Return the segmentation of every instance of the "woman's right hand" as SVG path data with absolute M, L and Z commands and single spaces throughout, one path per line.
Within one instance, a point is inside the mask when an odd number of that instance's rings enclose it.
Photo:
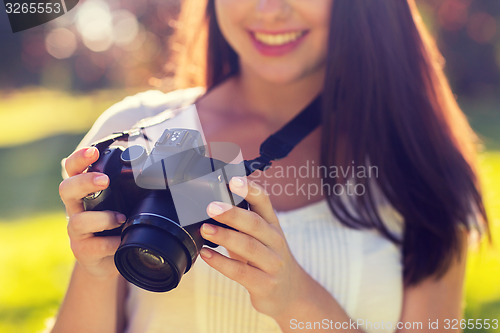
M 107 211 L 85 211 L 83 205 L 83 198 L 91 193 L 106 189 L 109 184 L 109 178 L 105 174 L 93 172 L 86 172 L 87 168 L 99 158 L 99 153 L 97 149 L 92 147 L 78 150 L 65 159 L 64 166 L 68 177 L 62 181 L 59 187 L 60 196 L 65 206 L 68 219 L 68 224 L 67 228 L 72 251 L 79 265 L 89 274 L 95 277 L 109 278 L 118 276 L 118 272 L 114 264 L 113 257 L 120 243 L 120 236 L 97 237 L 93 234 L 96 232 L 113 229 L 125 222 L 125 217 L 122 213 Z

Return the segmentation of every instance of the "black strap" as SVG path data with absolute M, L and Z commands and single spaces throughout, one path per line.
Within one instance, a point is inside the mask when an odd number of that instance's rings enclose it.
M 260 149 L 260 156 L 252 160 L 244 160 L 247 176 L 258 170 L 265 171 L 271 166 L 272 161 L 281 159 L 287 156 L 294 148 L 298 144 L 314 130 L 318 127 L 321 121 L 321 95 L 314 100 L 308 106 L 278 131 L 272 135 L 261 144 Z
M 92 146 L 97 148 L 99 151 L 101 153 L 112 144 L 117 141 L 128 141 L 129 137 L 141 136 L 145 138 L 146 140 L 151 141 L 146 135 L 144 131 L 144 126 L 139 128 L 135 128 L 128 131 L 120 132 L 116 132 L 100 140 L 99 142 L 92 144 Z
M 125 141 L 129 138 L 130 134 L 127 132 L 118 132 L 110 135 L 104 138 L 98 142 L 93 144 L 92 146 L 97 148 L 99 151 L 101 153 L 113 143 L 116 141 Z

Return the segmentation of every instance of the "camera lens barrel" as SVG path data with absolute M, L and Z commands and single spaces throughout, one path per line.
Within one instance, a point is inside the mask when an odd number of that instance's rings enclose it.
M 181 227 L 170 221 L 165 221 L 164 217 L 143 215 L 137 217 L 134 222 L 138 224 L 127 226 L 122 235 L 122 241 L 120 246 L 115 254 L 115 264 L 120 273 L 130 282 L 146 290 L 157 292 L 165 292 L 175 288 L 179 283 L 184 273 L 189 269 L 192 264 L 192 255 L 196 256 L 198 251 L 191 253 L 189 249 L 180 240 L 177 236 L 173 236 L 175 232 L 170 232 L 164 229 L 181 229 Z M 159 228 L 152 224 L 146 224 L 146 222 L 160 219 L 164 221 L 155 221 L 163 224 L 164 228 Z M 197 248 L 194 244 L 190 247 L 191 251 Z
M 197 243 L 187 231 L 180 226 L 172 199 L 169 191 L 150 191 L 140 202 L 123 227 L 121 244 L 115 255 L 115 264 L 120 273 L 130 282 L 142 288 L 150 291 L 161 292 L 169 291 L 177 286 L 184 273 L 188 271 L 199 253 Z

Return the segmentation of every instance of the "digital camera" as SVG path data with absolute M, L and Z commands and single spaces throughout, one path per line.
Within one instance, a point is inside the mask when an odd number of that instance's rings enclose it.
M 126 147 L 99 146 L 100 158 L 88 168 L 88 172 L 100 172 L 108 175 L 110 183 L 107 189 L 90 195 L 83 199 L 85 210 L 101 211 L 108 210 L 123 213 L 127 218 L 123 226 L 112 230 L 95 233 L 99 236 L 121 235 L 121 243 L 115 254 L 114 259 L 117 269 L 126 280 L 146 290 L 157 292 L 166 292 L 176 287 L 184 274 L 192 267 L 203 245 L 217 246 L 201 238 L 200 226 L 206 222 L 229 228 L 208 217 L 206 210 L 207 205 L 212 201 L 222 201 L 248 210 L 248 204 L 240 197 L 233 194 L 229 189 L 228 182 L 234 176 L 245 176 L 245 170 L 242 164 L 225 162 L 221 160 L 207 156 L 207 150 L 198 131 L 182 128 L 166 129 L 149 153 L 144 144 Z

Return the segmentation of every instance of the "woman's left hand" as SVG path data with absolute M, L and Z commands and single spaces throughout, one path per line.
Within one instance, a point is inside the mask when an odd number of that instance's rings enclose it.
M 206 208 L 210 217 L 237 230 L 232 230 L 205 223 L 201 229 L 202 237 L 227 249 L 230 257 L 225 256 L 213 250 L 206 248 L 202 249 L 201 256 L 209 265 L 227 277 L 237 282 L 246 288 L 249 292 L 252 304 L 256 310 L 276 319 L 281 316 L 285 316 L 288 311 L 301 302 L 306 285 L 314 281 L 297 262 L 291 253 L 268 196 L 262 188 L 256 184 L 243 178 L 234 177 L 229 184 L 232 192 L 246 199 L 250 206 L 251 210 L 245 210 L 222 202 L 213 202 Z

